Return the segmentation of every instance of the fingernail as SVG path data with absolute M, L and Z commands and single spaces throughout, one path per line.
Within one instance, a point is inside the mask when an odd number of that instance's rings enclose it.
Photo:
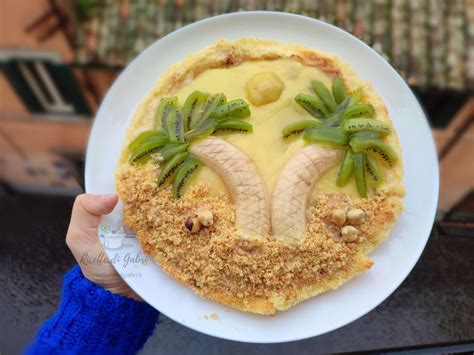
M 116 196 L 116 195 L 112 193 L 113 194 L 107 194 L 99 195 L 99 198 L 103 200 L 107 200 L 112 198 Z

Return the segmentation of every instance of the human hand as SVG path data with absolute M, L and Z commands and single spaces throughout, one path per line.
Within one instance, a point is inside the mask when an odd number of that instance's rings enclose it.
M 100 221 L 101 216 L 111 212 L 117 203 L 118 199 L 115 194 L 107 195 L 82 194 L 76 197 L 66 238 L 66 243 L 80 266 L 83 274 L 90 281 L 116 294 L 136 299 L 141 300 L 139 296 L 132 290 L 127 285 L 116 271 L 103 250 L 100 244 L 97 231 Z

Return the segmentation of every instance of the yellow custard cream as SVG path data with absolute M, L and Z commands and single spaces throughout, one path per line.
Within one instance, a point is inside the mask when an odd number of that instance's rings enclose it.
M 228 68 L 210 69 L 205 71 L 187 85 L 179 89 L 174 95 L 178 96 L 180 102 L 184 102 L 189 94 L 196 90 L 211 93 L 224 93 L 228 101 L 243 98 L 250 104 L 251 116 L 246 118 L 253 126 L 253 134 L 235 134 L 229 133 L 217 134 L 236 146 L 247 154 L 257 166 L 265 183 L 269 193 L 271 193 L 275 182 L 285 163 L 294 152 L 306 144 L 301 137 L 288 140 L 282 138 L 282 130 L 290 124 L 305 119 L 315 119 L 294 101 L 294 97 L 301 92 L 313 94 L 310 85 L 311 80 L 319 80 L 330 87 L 332 78 L 316 68 L 302 65 L 294 60 L 280 60 L 247 62 L 238 66 Z M 261 106 L 256 106 L 251 103 L 246 92 L 245 85 L 249 79 L 256 74 L 270 71 L 274 73 L 284 82 L 285 87 L 277 101 Z M 315 188 L 314 193 L 335 191 L 348 193 L 352 197 L 357 198 L 358 194 L 353 180 L 342 188 L 335 185 L 338 167 L 335 167 L 321 178 Z M 208 168 L 203 166 L 195 176 L 191 185 L 202 183 L 209 187 L 212 194 L 228 193 L 220 178 Z

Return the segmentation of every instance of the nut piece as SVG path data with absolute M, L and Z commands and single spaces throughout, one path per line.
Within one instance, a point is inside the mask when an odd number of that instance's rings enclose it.
M 206 209 L 201 209 L 203 210 L 199 210 L 197 215 L 200 222 L 203 226 L 207 227 L 213 224 L 214 221 L 212 212 L 210 210 Z
M 349 242 L 357 241 L 358 231 L 355 227 L 351 226 L 344 226 L 341 230 L 341 236 L 344 241 Z
M 359 209 L 352 209 L 348 211 L 347 216 L 348 222 L 353 225 L 359 225 L 365 222 L 365 221 L 367 217 L 366 213 L 363 210 Z
M 288 66 L 286 72 L 289 78 L 292 79 L 296 79 L 302 70 L 303 66 L 301 63 L 294 61 L 290 62 L 292 63 L 288 63 Z
M 332 222 L 337 225 L 340 226 L 344 225 L 346 221 L 346 214 L 345 210 L 341 209 L 335 209 L 332 213 L 330 217 L 331 222 Z
M 200 231 L 201 227 L 201 223 L 197 217 L 188 217 L 188 218 L 185 223 L 185 227 L 192 233 L 196 233 Z

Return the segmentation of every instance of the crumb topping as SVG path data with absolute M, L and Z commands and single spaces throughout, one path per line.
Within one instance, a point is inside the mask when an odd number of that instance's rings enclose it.
M 396 206 L 390 204 L 390 194 L 378 195 L 352 203 L 346 195 L 333 194 L 317 196 L 308 209 L 309 224 L 304 239 L 296 244 L 272 236 L 246 239 L 239 236 L 235 227 L 235 209 L 233 204 L 226 196 L 212 197 L 207 194 L 207 188 L 202 185 L 195 187 L 179 200 L 174 199 L 170 189 L 157 189 L 155 180 L 158 170 L 152 163 L 134 168 L 124 167 L 118 174 L 120 195 L 124 203 L 124 221 L 136 234 L 145 252 L 153 257 L 163 269 L 201 295 L 228 294 L 241 299 L 252 297 L 270 297 L 275 294 L 296 294 L 302 287 L 326 282 L 335 273 L 353 268 L 354 263 L 360 262 L 362 254 L 367 254 L 388 234 L 387 229 L 398 215 Z M 338 237 L 337 230 L 331 220 L 331 213 L 336 208 L 344 209 L 359 208 L 366 212 L 367 218 L 365 223 L 357 227 L 362 238 L 360 243 L 347 243 Z M 192 235 L 185 225 L 187 218 L 203 208 L 213 212 L 213 224 Z

